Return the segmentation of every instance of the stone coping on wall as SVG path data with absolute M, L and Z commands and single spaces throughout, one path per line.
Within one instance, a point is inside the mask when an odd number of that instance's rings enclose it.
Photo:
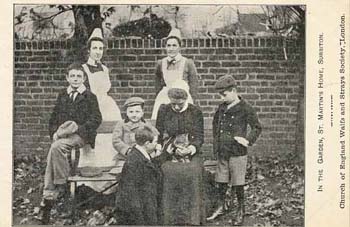
M 287 38 L 276 36 L 261 36 L 257 37 L 243 36 L 236 36 L 238 37 L 222 38 L 202 38 L 182 39 L 182 48 L 219 48 L 242 47 L 282 47 L 286 46 L 291 47 L 296 47 L 300 42 L 294 38 Z M 142 49 L 160 49 L 165 47 L 165 39 L 152 39 L 130 38 L 110 38 L 105 41 L 107 48 L 116 49 L 138 48 Z M 78 47 L 78 42 L 71 40 L 53 40 L 49 41 L 14 41 L 15 50 L 38 50 L 61 49 L 72 49 Z

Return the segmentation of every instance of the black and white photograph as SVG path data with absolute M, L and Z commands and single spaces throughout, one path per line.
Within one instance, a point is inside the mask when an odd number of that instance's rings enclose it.
M 12 225 L 41 225 L 110 226 L 114 225 L 191 226 L 305 226 L 305 159 L 306 37 L 307 5 L 237 4 L 175 4 L 125 4 L 121 5 L 89 4 L 50 5 L 46 4 L 13 4 L 13 44 L 12 219 Z

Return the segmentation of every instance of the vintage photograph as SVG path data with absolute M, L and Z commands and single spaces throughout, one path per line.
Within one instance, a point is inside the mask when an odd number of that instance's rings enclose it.
M 305 176 L 304 122 L 305 108 L 305 33 L 307 7 L 303 5 L 236 5 L 232 4 L 210 5 L 181 4 L 139 5 L 57 5 L 37 4 L 31 5 L 13 4 L 13 142 L 12 225 L 74 225 L 83 226 L 135 225 L 258 226 L 304 226 Z

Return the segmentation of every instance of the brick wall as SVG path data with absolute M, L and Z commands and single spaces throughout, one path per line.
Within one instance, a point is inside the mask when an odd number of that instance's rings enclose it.
M 205 149 L 209 155 L 211 151 L 211 120 L 216 107 L 220 102 L 220 98 L 215 92 L 213 86 L 216 80 L 221 76 L 227 73 L 234 74 L 238 82 L 239 91 L 244 98 L 256 108 L 263 127 L 263 133 L 252 150 L 260 154 L 278 154 L 282 152 L 294 152 L 296 146 L 299 100 L 303 98 L 304 80 L 304 45 L 295 40 L 286 40 L 274 37 L 248 38 L 243 37 L 231 39 L 190 39 L 184 40 L 182 54 L 194 60 L 200 79 L 199 104 L 205 116 L 206 128 Z M 76 43 L 69 41 L 16 42 L 14 53 L 14 147 L 15 156 L 31 152 L 47 152 L 50 142 L 48 135 L 48 120 L 59 90 L 67 86 L 64 75 L 66 68 L 72 61 L 77 59 Z M 146 119 L 150 117 L 155 97 L 154 88 L 154 70 L 156 60 L 165 56 L 165 52 L 162 47 L 164 43 L 160 40 L 122 39 L 120 40 L 107 40 L 103 62 L 109 67 L 112 87 L 109 93 L 116 101 L 120 108 L 129 95 L 139 95 L 146 99 L 145 111 Z M 285 47 L 288 60 L 285 60 L 283 47 Z

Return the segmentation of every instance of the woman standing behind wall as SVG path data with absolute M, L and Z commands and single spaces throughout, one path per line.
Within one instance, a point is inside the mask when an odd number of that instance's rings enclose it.
M 190 88 L 189 93 L 190 93 L 189 97 L 188 102 L 193 104 L 197 97 L 198 83 L 198 78 L 196 68 L 194 64 L 193 60 L 187 58 L 182 56 L 180 52 L 181 46 L 181 35 L 179 29 L 173 29 L 169 34 L 166 39 L 166 47 L 167 57 L 164 58 L 158 61 L 156 67 L 156 73 L 155 84 L 157 96 L 155 102 L 151 119 L 156 121 L 158 111 L 161 104 L 166 104 L 170 103 L 170 101 L 167 93 L 173 82 L 179 80 L 183 80 L 187 82 Z

